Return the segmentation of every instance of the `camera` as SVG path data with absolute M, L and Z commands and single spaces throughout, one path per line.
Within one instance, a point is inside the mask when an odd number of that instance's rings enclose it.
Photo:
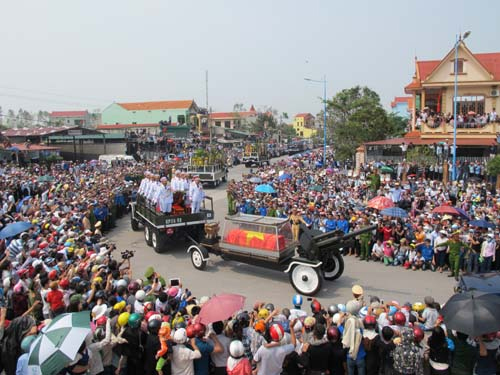
M 135 254 L 135 250 L 124 250 L 126 251 L 122 251 L 121 254 L 122 259 L 124 259 L 124 260 L 132 258 Z

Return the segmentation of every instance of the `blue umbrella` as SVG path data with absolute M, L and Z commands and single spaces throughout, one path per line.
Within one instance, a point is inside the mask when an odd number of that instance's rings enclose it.
M 381 215 L 393 217 L 403 218 L 407 218 L 408 216 L 408 212 L 398 207 L 391 207 L 389 208 L 383 209 L 380 213 Z
M 467 213 L 466 212 L 466 211 L 460 208 L 454 207 L 455 209 L 460 215 L 461 216 L 467 220 L 470 220 L 471 219 Z
M 16 210 L 18 213 L 21 209 L 22 204 L 27 200 L 28 200 L 32 197 L 31 196 L 27 196 L 25 197 L 18 203 L 16 207 Z
M 283 181 L 291 179 L 293 177 L 289 174 L 285 173 L 281 175 L 278 178 L 279 181 Z
M 483 220 L 474 220 L 469 222 L 469 225 L 482 228 L 494 228 L 495 226 L 494 224 L 488 221 L 481 219 Z
M 268 194 L 276 193 L 275 189 L 270 185 L 266 184 L 260 184 L 262 185 L 258 185 L 255 189 L 256 192 L 263 193 L 270 193 Z
M 29 222 L 16 222 L 9 224 L 4 228 L 0 231 L 0 239 L 3 239 L 16 236 L 16 235 L 25 231 L 32 227 L 32 224 Z

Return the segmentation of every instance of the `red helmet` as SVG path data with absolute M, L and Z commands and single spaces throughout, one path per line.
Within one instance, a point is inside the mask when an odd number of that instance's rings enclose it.
M 150 319 L 152 315 L 156 314 L 156 312 L 152 311 L 148 311 L 145 315 L 145 320 L 148 321 L 150 320 L 148 319 Z
M 413 328 L 414 338 L 414 339 L 416 343 L 420 343 L 424 338 L 424 332 L 420 327 L 416 326 Z
M 394 324 L 401 326 L 404 326 L 406 322 L 406 319 L 405 314 L 399 311 L 394 314 L 393 319 Z
M 186 328 L 186 334 L 189 339 L 194 338 L 196 335 L 195 329 L 194 325 L 188 325 Z
M 206 326 L 204 324 L 200 323 L 195 323 L 194 326 L 194 332 L 196 336 L 196 337 L 201 338 L 205 335 L 206 330 Z
M 41 249 L 43 249 L 47 248 L 49 244 L 48 243 L 47 241 L 44 241 L 40 243 L 38 247 Z
M 48 275 L 50 281 L 51 280 L 56 280 L 57 278 L 57 271 L 55 270 L 51 270 Z
M 374 327 L 376 324 L 376 318 L 372 315 L 367 315 L 364 319 L 363 321 L 365 328 L 372 327 Z
M 107 317 L 106 316 L 103 316 L 99 317 L 96 321 L 96 326 L 101 326 L 105 325 L 107 321 Z
M 330 326 L 327 331 L 327 336 L 328 340 L 332 341 L 332 340 L 336 341 L 339 339 L 340 335 L 338 328 L 335 326 Z
M 31 250 L 30 253 L 30 257 L 35 258 L 38 256 L 38 252 L 35 250 Z
M 311 303 L 311 310 L 313 314 L 318 313 L 321 311 L 321 304 L 315 298 Z
M 285 332 L 281 324 L 277 323 L 273 323 L 270 327 L 269 329 L 269 333 L 272 340 L 273 341 L 277 342 L 281 341 L 283 337 Z
M 69 280 L 67 278 L 63 278 L 59 283 L 59 286 L 64 289 L 68 288 L 69 286 Z
M 155 307 L 153 302 L 149 301 L 147 302 L 145 302 L 143 306 L 144 308 L 144 312 L 145 314 L 150 311 L 155 311 Z
M 138 282 L 137 281 L 133 281 L 129 283 L 128 287 L 128 291 L 131 293 L 135 294 L 140 288 L 140 286 Z

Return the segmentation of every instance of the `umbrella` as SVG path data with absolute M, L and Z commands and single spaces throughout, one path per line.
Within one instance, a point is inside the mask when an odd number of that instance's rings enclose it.
M 262 185 L 258 185 L 255 189 L 256 192 L 263 193 L 270 193 L 268 194 L 276 193 L 275 189 L 270 185 L 268 184 L 260 184 Z
M 38 182 L 50 182 L 54 181 L 54 177 L 49 175 L 46 175 L 38 177 Z
M 320 185 L 314 185 L 310 187 L 309 190 L 318 191 L 316 192 L 321 192 L 323 189 L 324 188 Z
M 459 214 L 461 216 L 467 220 L 470 220 L 470 218 L 468 214 L 467 215 L 466 211 L 460 208 L 457 207 L 455 208 L 456 210 Z
M 31 196 L 27 196 L 23 198 L 16 206 L 16 211 L 20 211 L 23 204 L 23 203 L 31 198 Z
M 18 234 L 23 232 L 32 227 L 32 224 L 29 222 L 16 222 L 9 224 L 4 228 L 0 231 L 0 239 L 3 239 L 16 236 Z
M 500 319 L 498 319 L 500 308 L 500 297 L 494 294 L 486 293 L 474 290 L 452 295 L 441 311 L 447 328 L 461 332 L 469 335 L 475 337 L 500 330 Z
M 258 177 L 253 177 L 248 180 L 252 183 L 261 183 L 262 181 L 262 179 Z
M 382 215 L 393 217 L 402 218 L 406 218 L 408 217 L 408 213 L 404 210 L 398 207 L 391 207 L 389 208 L 384 209 L 379 213 Z
M 380 168 L 380 171 L 384 173 L 393 173 L 394 171 L 391 167 L 387 166 L 384 166 Z
M 236 294 L 222 294 L 214 296 L 202 306 L 199 316 L 200 322 L 206 325 L 214 322 L 226 320 L 239 310 L 243 308 L 245 300 L 244 296 Z
M 460 215 L 460 214 L 455 207 L 450 206 L 446 205 L 442 205 L 437 207 L 432 210 L 432 213 L 443 214 L 456 215 Z
M 495 226 L 494 224 L 488 221 L 484 220 L 474 220 L 469 222 L 469 225 L 481 228 L 494 228 Z
M 83 312 L 62 314 L 53 319 L 46 329 L 37 337 L 31 346 L 28 362 L 28 369 L 30 374 L 56 374 L 76 358 L 77 353 L 82 343 L 87 335 L 90 331 L 90 319 L 88 310 Z
M 279 181 L 283 181 L 291 179 L 293 177 L 290 174 L 284 173 L 278 177 L 278 178 Z
M 395 206 L 391 199 L 388 198 L 383 196 L 377 196 L 369 201 L 367 205 L 367 207 L 377 209 L 377 210 L 381 210 Z

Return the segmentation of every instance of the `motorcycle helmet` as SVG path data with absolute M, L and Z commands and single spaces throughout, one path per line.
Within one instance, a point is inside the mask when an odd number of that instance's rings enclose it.
M 330 317 L 333 317 L 337 312 L 338 314 L 339 309 L 337 305 L 330 305 L 328 308 L 328 313 Z
M 245 351 L 244 346 L 242 342 L 238 340 L 235 340 L 230 343 L 229 351 L 231 356 L 236 359 L 242 358 L 244 355 Z
M 117 322 L 120 327 L 125 327 L 123 326 L 127 325 L 130 315 L 130 313 L 126 312 L 124 312 L 119 315 Z
M 266 326 L 264 320 L 259 320 L 255 322 L 254 326 L 254 330 L 260 333 L 264 333 L 266 329 Z
M 123 279 L 119 279 L 121 280 L 118 280 L 116 284 L 116 288 L 123 287 L 127 287 L 127 281 Z
M 416 343 L 420 343 L 424 338 L 425 334 L 423 330 L 420 327 L 416 326 L 413 328 L 414 338 L 414 339 Z
M 269 311 L 267 309 L 263 308 L 258 311 L 258 318 L 260 319 L 264 319 L 264 320 L 268 318 L 269 314 Z
M 405 314 L 399 311 L 394 314 L 393 319 L 394 324 L 401 326 L 404 326 L 406 323 L 406 319 Z
M 245 328 L 248 327 L 250 321 L 250 317 L 248 313 L 246 312 L 242 312 L 238 314 L 236 318 L 241 326 Z
M 146 293 L 142 290 L 138 290 L 135 294 L 135 299 L 140 302 L 143 302 L 146 296 Z
M 292 303 L 295 308 L 300 309 L 301 306 L 303 302 L 303 300 L 302 296 L 297 294 L 296 296 L 295 294 L 292 300 Z
M 196 336 L 196 337 L 201 338 L 205 335 L 206 330 L 206 326 L 204 324 L 200 323 L 195 323 L 194 326 L 194 332 Z
M 270 327 L 269 330 L 269 334 L 271 338 L 272 341 L 278 342 L 282 340 L 285 333 L 285 332 L 281 324 L 277 323 L 273 323 Z
M 186 326 L 186 334 L 189 339 L 194 338 L 196 335 L 195 328 L 193 324 Z
M 161 326 L 161 321 L 156 319 L 152 319 L 148 321 L 148 332 L 153 335 L 157 335 Z
M 371 315 L 368 315 L 364 318 L 363 323 L 365 328 L 367 329 L 371 329 L 375 328 L 376 323 L 376 319 L 375 317 Z
M 337 306 L 339 311 L 344 313 L 346 312 L 346 308 L 345 304 L 338 304 Z
M 321 310 L 321 304 L 315 298 L 311 303 L 311 310 L 313 314 L 319 313 Z
M 137 281 L 132 281 L 128 286 L 128 290 L 131 294 L 135 294 L 139 289 L 140 287 Z
M 106 316 L 103 316 L 99 317 L 96 321 L 96 323 L 95 321 L 97 327 L 106 325 L 107 321 L 107 317 Z
M 184 344 L 187 340 L 187 336 L 186 329 L 184 328 L 179 328 L 178 330 L 177 328 L 173 336 L 173 341 L 178 344 Z
M 338 328 L 335 326 L 330 326 L 327 330 L 327 337 L 329 341 L 338 341 L 340 334 Z
M 129 316 L 128 324 L 130 328 L 137 328 L 140 326 L 142 319 L 142 315 L 137 313 L 134 313 Z
M 269 311 L 270 313 L 274 311 L 275 309 L 275 308 L 274 304 L 270 303 L 269 303 L 265 305 L 265 309 Z

